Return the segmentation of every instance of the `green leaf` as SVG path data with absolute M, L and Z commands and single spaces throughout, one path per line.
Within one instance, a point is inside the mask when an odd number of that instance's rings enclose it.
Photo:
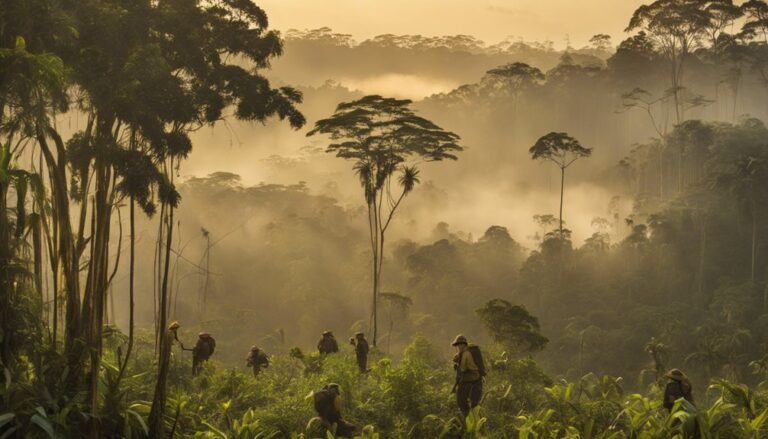
M 38 414 L 36 414 L 31 417 L 31 422 L 47 433 L 50 438 L 55 439 L 55 434 L 53 426 L 48 419 Z
M 16 416 L 14 413 L 5 413 L 7 414 L 0 415 L 0 428 L 4 427 L 6 425 L 14 420 Z

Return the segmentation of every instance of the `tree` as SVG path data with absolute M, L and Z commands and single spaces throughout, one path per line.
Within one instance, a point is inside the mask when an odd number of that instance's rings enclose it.
M 741 9 L 746 18 L 741 31 L 740 36 L 745 39 L 751 40 L 762 39 L 763 43 L 768 44 L 768 3 L 764 0 L 749 0 L 741 5 Z
M 368 219 L 372 257 L 372 313 L 373 329 L 372 344 L 377 345 L 377 307 L 386 232 L 398 208 L 403 200 L 419 182 L 419 171 L 414 162 L 418 160 L 425 161 L 457 160 L 455 153 L 464 149 L 458 144 L 459 136 L 443 129 L 432 122 L 417 115 L 409 107 L 412 101 L 387 98 L 376 95 L 371 95 L 355 101 L 339 104 L 334 114 L 329 118 L 316 121 L 315 128 L 306 135 L 327 134 L 332 141 L 326 151 L 337 156 L 354 162 L 353 167 L 359 178 L 368 210 Z M 399 194 L 393 192 L 394 179 L 400 187 Z
M 539 352 L 544 348 L 549 340 L 540 333 L 540 326 L 537 318 L 529 314 L 524 306 L 514 305 L 507 301 L 502 299 L 492 299 L 481 308 L 476 311 L 494 340 L 515 354 Z
M 768 167 L 765 162 L 765 158 L 748 155 L 741 155 L 732 163 L 729 169 L 716 177 L 716 184 L 732 193 L 741 207 L 748 212 L 751 224 L 750 269 L 750 279 L 753 283 L 756 278 L 756 265 L 758 245 L 758 228 L 759 220 L 768 196 L 766 189 L 768 182 Z
M 562 236 L 563 230 L 563 202 L 564 188 L 565 170 L 578 159 L 584 157 L 589 157 L 593 149 L 583 147 L 576 139 L 565 133 L 559 132 L 550 132 L 550 133 L 538 139 L 536 143 L 529 149 L 533 160 L 548 160 L 556 164 L 559 168 L 561 172 L 561 185 L 560 198 L 559 221 L 559 232 Z
M 669 83 L 675 106 L 676 123 L 681 123 L 684 119 L 684 109 L 683 98 L 685 65 L 691 53 L 700 46 L 702 38 L 706 35 L 711 26 L 713 20 L 710 12 L 707 8 L 708 1 L 700 0 L 656 0 L 652 4 L 640 6 L 634 13 L 626 30 L 627 32 L 639 29 L 644 30 L 669 63 Z
M 545 75 L 537 68 L 521 62 L 510 63 L 487 71 L 487 75 L 492 78 L 498 79 L 502 84 L 510 89 L 512 97 L 516 101 L 520 92 L 525 88 L 541 84 L 545 79 Z
M 34 138 L 34 123 L 38 117 L 58 110 L 65 111 L 67 106 L 64 91 L 66 87 L 66 72 L 61 58 L 49 53 L 38 54 L 29 52 L 25 38 L 16 37 L 13 48 L 0 48 L 0 332 L 5 335 L 0 338 L 0 361 L 9 366 L 15 364 L 20 341 L 29 338 L 26 334 L 16 334 L 17 329 L 13 325 L 14 304 L 20 304 L 19 289 L 13 285 L 18 281 L 25 285 L 25 267 L 20 254 L 26 244 L 24 237 L 27 228 L 34 227 L 36 237 L 34 259 L 34 273 L 37 280 L 42 265 L 39 243 L 44 213 L 47 208 L 40 172 L 29 172 L 19 168 L 17 162 L 24 150 L 25 145 Z M 16 202 L 14 208 L 10 207 L 8 198 L 11 188 L 15 194 Z M 28 197 L 33 199 L 35 210 L 31 213 L 26 212 Z M 36 282 L 35 288 L 40 296 L 39 303 L 43 309 L 42 291 L 40 283 Z
M 379 298 L 383 300 L 386 306 L 386 311 L 389 318 L 389 324 L 387 338 L 387 352 L 390 352 L 395 315 L 406 316 L 411 305 L 413 304 L 412 299 L 396 292 L 381 292 Z
M 600 52 L 608 52 L 611 48 L 611 36 L 606 34 L 596 34 L 590 38 L 589 42 L 592 48 Z

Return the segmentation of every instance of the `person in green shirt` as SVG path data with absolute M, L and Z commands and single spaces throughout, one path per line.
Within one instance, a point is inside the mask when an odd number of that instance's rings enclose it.
M 457 404 L 464 417 L 468 416 L 469 412 L 481 402 L 483 390 L 482 374 L 469 349 L 469 345 L 466 338 L 462 335 L 458 335 L 454 340 L 452 344 L 458 352 L 454 358 L 454 368 L 456 372 L 456 384 L 455 388 Z

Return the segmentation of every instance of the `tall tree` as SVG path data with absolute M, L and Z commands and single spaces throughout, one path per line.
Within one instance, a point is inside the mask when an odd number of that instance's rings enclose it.
M 561 183 L 559 217 L 559 232 L 562 238 L 563 230 L 563 206 L 564 190 L 565 170 L 578 159 L 585 157 L 589 157 L 592 153 L 592 149 L 583 147 L 576 139 L 563 132 L 550 132 L 550 133 L 538 139 L 536 143 L 529 149 L 533 160 L 546 160 L 555 163 L 561 171 Z
M 328 134 L 332 141 L 326 150 L 341 158 L 354 161 L 353 167 L 359 178 L 368 210 L 368 220 L 372 258 L 372 344 L 376 346 L 378 325 L 377 308 L 386 233 L 397 210 L 403 200 L 419 182 L 419 171 L 415 165 L 415 161 L 432 161 L 457 160 L 455 153 L 464 149 L 458 144 L 459 136 L 443 129 L 432 122 L 415 114 L 410 107 L 411 101 L 371 95 L 355 101 L 339 104 L 331 117 L 317 121 L 314 128 L 306 135 Z M 393 188 L 394 183 L 399 184 L 399 190 Z
M 707 8 L 709 1 L 701 0 L 656 0 L 650 4 L 641 6 L 634 12 L 626 31 L 643 30 L 654 43 L 668 61 L 669 69 L 669 87 L 673 97 L 675 109 L 676 123 L 681 123 L 684 119 L 685 84 L 684 80 L 685 68 L 689 57 L 696 48 L 700 47 L 702 40 L 707 34 L 713 22 L 711 13 Z

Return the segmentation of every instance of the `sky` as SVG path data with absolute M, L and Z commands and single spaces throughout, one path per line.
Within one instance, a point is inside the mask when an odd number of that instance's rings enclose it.
M 592 35 L 602 32 L 611 35 L 616 43 L 622 39 L 623 31 L 633 11 L 640 5 L 648 2 L 643 0 L 261 0 L 258 4 L 268 12 L 271 27 L 284 31 L 290 29 L 313 29 L 327 26 L 337 32 L 350 34 L 359 41 L 384 33 L 403 34 L 418 34 L 432 36 L 464 34 L 475 36 L 489 43 L 494 43 L 509 37 L 521 37 L 527 41 L 553 41 L 556 47 L 565 47 L 567 37 L 575 48 L 584 46 Z

